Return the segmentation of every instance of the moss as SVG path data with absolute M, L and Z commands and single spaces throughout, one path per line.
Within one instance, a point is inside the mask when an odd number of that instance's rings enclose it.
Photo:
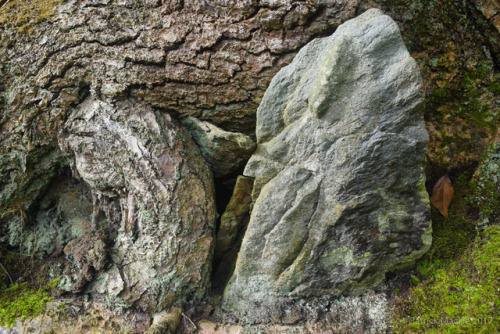
M 57 285 L 59 279 L 56 279 L 47 285 L 38 289 L 33 289 L 29 287 L 27 283 L 18 284 L 14 284 L 10 287 L 5 289 L 1 292 L 0 303 L 0 326 L 6 326 L 10 328 L 15 324 L 17 320 L 22 320 L 30 317 L 34 317 L 41 313 L 45 308 L 46 303 L 52 300 L 49 291 Z
M 492 93 L 498 95 L 500 95 L 500 82 L 497 80 L 496 80 L 492 82 L 488 85 L 488 90 Z
M 495 222 L 498 218 L 498 209 L 500 205 L 499 179 L 500 171 L 500 144 L 489 146 L 483 153 L 477 170 L 470 168 L 463 171 L 453 180 L 455 193 L 449 208 L 449 219 L 445 219 L 436 209 L 432 207 L 433 235 L 433 244 L 428 259 L 453 259 L 460 255 L 475 236 L 478 225 Z
M 500 230 L 498 212 L 500 205 L 499 179 L 500 163 L 500 145 L 492 145 L 484 152 L 478 167 L 475 171 L 471 168 L 464 170 L 454 181 L 455 195 L 450 205 L 449 219 L 445 219 L 433 208 L 432 216 L 433 222 L 433 242 L 431 250 L 417 265 L 419 275 L 410 278 L 415 285 L 410 291 L 410 298 L 398 298 L 392 323 L 397 332 L 411 333 L 418 332 L 443 333 L 494 332 L 499 325 L 498 318 L 500 275 Z
M 453 259 L 460 255 L 474 237 L 476 232 L 475 227 L 475 220 L 467 215 L 467 196 L 470 192 L 470 180 L 472 176 L 472 171 L 468 171 L 456 179 L 454 183 L 455 195 L 449 207 L 449 219 L 444 218 L 434 207 L 432 208 L 433 236 L 433 243 L 430 251 L 427 257 L 431 259 Z
M 16 28 L 18 32 L 27 32 L 31 33 L 33 30 L 35 25 L 51 19 L 55 13 L 55 8 L 65 0 L 31 0 L 29 1 L 11 1 L 0 9 L 0 26 L 4 28 Z
M 485 148 L 489 139 L 494 138 L 497 130 L 497 126 L 500 122 L 500 107 L 498 78 L 491 64 L 487 63 L 480 66 L 460 68 L 460 64 L 455 64 L 455 55 L 443 58 L 443 68 L 435 70 L 428 66 L 424 67 L 425 76 L 438 78 L 432 82 L 427 94 L 426 119 L 430 136 L 430 157 L 433 163 L 441 168 L 462 166 L 478 160 L 481 153 Z
M 441 120 L 447 122 L 446 116 L 449 115 L 463 118 L 477 126 L 488 128 L 490 130 L 496 130 L 496 124 L 493 120 L 498 120 L 498 110 L 491 107 L 491 103 L 495 98 L 494 94 L 498 93 L 498 83 L 495 77 L 491 75 L 491 68 L 485 64 L 475 70 L 467 71 L 457 83 L 453 85 L 447 82 L 441 87 L 435 87 L 432 91 L 428 100 L 431 107 L 430 112 Z
M 399 319 L 394 318 L 392 323 L 396 332 L 407 333 L 423 332 L 430 333 L 496 333 L 500 325 L 498 317 L 498 307 L 500 303 L 500 282 L 498 278 L 500 274 L 500 259 L 498 251 L 500 247 L 500 226 L 495 225 L 486 227 L 476 238 L 473 243 L 461 257 L 458 261 L 428 261 L 420 266 L 421 273 L 427 276 L 426 280 L 411 291 L 411 298 L 406 300 L 400 300 L 397 308 Z
M 496 219 L 498 214 L 498 210 L 500 206 L 500 145 L 490 145 L 483 155 L 483 156 L 477 175 L 471 183 L 471 192 L 465 197 L 468 207 L 474 207 L 479 211 L 478 216 L 479 222 L 482 224 L 488 223 Z

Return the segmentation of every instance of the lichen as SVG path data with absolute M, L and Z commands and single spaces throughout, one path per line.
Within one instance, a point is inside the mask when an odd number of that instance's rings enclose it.
M 354 255 L 351 249 L 345 246 L 342 246 L 331 250 L 323 256 L 322 261 L 326 267 L 332 267 L 335 265 L 350 266 L 354 265 L 355 266 L 363 267 L 371 260 L 372 254 L 368 252 L 355 256 Z M 332 242 L 328 242 L 333 247 L 335 247 L 336 243 Z
M 25 32 L 32 33 L 36 25 L 44 21 L 48 21 L 55 15 L 57 6 L 65 1 L 63 0 L 32 0 L 28 1 L 11 1 L 0 9 L 0 26 L 4 27 L 4 29 L 13 28 L 17 29 L 18 32 Z

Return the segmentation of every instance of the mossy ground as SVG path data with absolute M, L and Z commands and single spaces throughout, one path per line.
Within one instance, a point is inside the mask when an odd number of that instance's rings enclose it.
M 500 225 L 486 226 L 476 237 L 474 241 L 456 261 L 435 259 L 431 260 L 427 259 L 420 262 L 418 269 L 425 280 L 413 288 L 409 299 L 399 301 L 397 308 L 398 312 L 392 322 L 396 333 L 494 333 L 500 331 L 500 258 L 498 252 L 500 248 Z
M 500 170 L 500 145 L 492 146 L 486 150 L 477 170 L 469 169 L 461 173 L 455 180 L 455 196 L 450 205 L 450 217 L 446 220 L 433 208 L 433 245 L 430 252 L 418 263 L 416 275 L 412 276 L 413 285 L 408 296 L 396 297 L 395 315 L 391 322 L 396 333 L 492 333 L 500 331 L 500 226 L 499 222 L 500 202 L 499 182 Z
M 2 289 L 0 297 L 0 326 L 6 326 L 10 328 L 15 324 L 17 320 L 22 320 L 30 317 L 34 317 L 41 313 L 45 308 L 46 303 L 52 300 L 49 291 L 56 286 L 59 281 L 58 278 L 46 286 L 36 289 L 31 288 L 27 283 L 18 284 L 16 283 L 7 288 Z
M 50 272 L 51 265 L 55 260 L 39 260 L 28 254 L 23 254 L 19 253 L 19 249 L 7 249 L 0 246 L 0 262 L 8 272 L 10 278 L 7 275 L 3 270 L 0 270 L 0 327 L 4 326 L 9 327 L 13 326 L 17 320 L 21 320 L 33 317 L 41 313 L 44 309 L 47 302 L 52 300 L 51 294 L 58 294 L 59 290 L 55 287 L 59 281 Z M 10 277 L 14 281 L 11 285 Z
M 55 14 L 55 8 L 65 0 L 31 0 L 27 1 L 17 0 L 12 0 L 0 9 L 0 26 L 4 29 L 17 28 L 19 33 L 26 31 L 30 33 L 32 32 L 36 25 L 43 21 L 48 20 Z

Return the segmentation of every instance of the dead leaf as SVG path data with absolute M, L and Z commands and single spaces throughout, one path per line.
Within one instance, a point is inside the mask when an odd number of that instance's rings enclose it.
M 451 201 L 454 195 L 454 189 L 450 179 L 449 179 L 448 175 L 444 175 L 438 180 L 433 189 L 432 195 L 430 200 L 433 206 L 437 208 L 442 215 L 446 218 L 448 218 L 448 208 Z

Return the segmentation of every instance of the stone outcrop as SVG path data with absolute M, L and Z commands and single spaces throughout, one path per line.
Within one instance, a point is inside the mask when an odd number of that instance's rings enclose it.
M 324 307 L 323 310 L 314 310 L 309 320 L 319 318 L 319 311 L 328 312 L 321 321 L 310 321 L 294 324 L 282 324 L 274 322 L 254 325 L 250 326 L 242 324 L 237 325 L 233 324 L 216 323 L 203 320 L 197 323 L 199 334 L 252 334 L 256 333 L 277 334 L 291 333 L 310 334 L 351 333 L 375 334 L 386 333 L 391 333 L 388 323 L 390 312 L 385 294 L 368 294 L 363 296 L 351 297 L 342 297 L 336 300 L 328 307 Z M 280 318 L 275 320 L 280 323 Z M 289 310 L 283 310 L 286 314 Z
M 312 304 L 347 293 L 354 294 L 379 286 L 385 278 L 385 273 L 411 264 L 428 250 L 431 243 L 429 199 L 424 185 L 423 162 L 428 139 L 423 120 L 423 86 L 418 66 L 406 50 L 396 23 L 380 11 L 372 9 L 340 26 L 331 37 L 314 40 L 302 49 L 290 65 L 282 69 L 273 79 L 257 112 L 257 130 L 258 148 L 248 163 L 244 174 L 255 178 L 253 193 L 255 202 L 233 275 L 224 293 L 224 307 L 248 321 L 270 321 L 287 314 L 286 309 L 295 317 L 292 301 L 297 300 Z
M 237 164 L 219 157 L 229 147 L 217 147 L 229 135 L 233 138 L 249 138 L 255 127 L 255 112 L 272 77 L 293 58 L 298 50 L 314 37 L 329 34 L 347 19 L 372 7 L 381 8 L 399 24 L 406 44 L 422 70 L 426 92 L 425 120 L 430 137 L 427 170 L 427 189 L 448 169 L 451 176 L 467 176 L 498 132 L 500 42 L 498 1 L 462 0 L 418 2 L 407 0 L 274 1 L 176 0 L 157 1 L 100 0 L 68 1 L 52 0 L 10 1 L 0 12 L 0 221 L 0 243 L 50 263 L 65 258 L 63 266 L 52 274 L 65 274 L 62 284 L 65 290 L 104 295 L 106 301 L 118 307 L 136 306 L 148 312 L 203 295 L 210 260 L 203 258 L 213 244 L 200 247 L 196 264 L 152 263 L 150 259 L 163 258 L 165 246 L 170 247 L 171 236 L 154 235 L 151 247 L 144 243 L 148 231 L 137 225 L 136 215 L 144 218 L 147 228 L 165 227 L 162 215 L 187 227 L 174 211 L 188 213 L 193 191 L 176 190 L 180 180 L 175 180 L 175 190 L 162 192 L 154 187 L 151 197 L 134 196 L 139 187 L 166 182 L 161 178 L 153 180 L 150 175 L 162 175 L 154 161 L 156 134 L 134 123 L 147 110 L 159 124 L 165 124 L 164 134 L 170 134 L 187 146 L 171 150 L 186 160 L 178 166 L 186 166 L 192 158 L 185 151 L 193 152 L 195 164 L 182 177 L 209 180 L 211 176 L 195 146 L 199 146 L 204 160 L 213 153 L 214 161 L 206 161 L 214 174 L 224 176 L 240 168 L 241 158 Z M 146 160 L 152 163 L 153 169 L 143 168 L 114 128 L 99 127 L 104 119 L 96 115 L 84 129 L 71 118 L 82 107 L 89 113 L 88 103 L 95 103 L 111 119 L 146 146 Z M 186 267 L 195 273 L 200 264 L 203 269 L 198 279 L 180 288 L 178 296 L 164 298 L 161 289 L 171 289 L 177 283 L 156 280 Z M 212 196 L 207 196 L 208 201 L 195 238 L 205 235 L 213 239 Z M 292 322 L 302 316 L 295 308 L 280 303 L 274 312 L 261 318 Z M 234 235 L 233 223 L 246 224 L 248 217 L 238 220 L 245 204 L 227 208 L 225 217 L 231 241 Z M 183 200 L 167 214 L 156 202 L 150 217 L 152 199 L 178 196 Z M 127 330 L 125 325 L 136 319 L 141 322 L 140 333 L 151 324 L 150 313 L 138 316 L 131 314 L 111 331 Z M 57 323 L 48 318 L 47 330 L 66 333 L 76 326 L 63 315 Z M 143 257 L 144 250 L 147 256 L 143 265 L 148 268 L 161 268 L 156 275 L 131 267 L 128 262 Z M 237 249 L 224 253 L 219 269 L 232 269 Z M 353 321 L 358 325 L 365 322 L 372 306 L 363 299 L 362 316 Z M 193 239 L 184 236 L 185 231 L 176 237 L 184 248 L 177 253 L 181 257 Z M 256 200 L 267 181 L 257 177 L 254 195 Z M 95 312 L 103 328 L 107 328 L 108 320 L 103 309 Z M 96 161 L 105 158 L 92 172 L 93 144 L 96 148 Z M 198 125 L 195 131 L 179 121 L 190 119 Z M 96 140 L 83 137 L 102 130 L 104 135 Z M 149 290 L 143 299 L 135 299 L 143 287 Z M 190 273 L 182 272 L 175 278 L 191 280 Z M 475 208 L 455 208 L 475 214 Z M 370 230 L 358 240 L 372 238 Z M 221 174 L 215 168 L 227 164 Z M 208 139 L 206 147 L 197 138 Z M 116 320 L 124 313 L 109 316 Z M 31 326 L 39 331 L 41 326 L 36 323 Z M 211 137 L 212 127 L 219 136 Z M 74 174 L 67 173 L 71 163 Z M 410 230 L 409 235 L 421 233 Z
M 236 173 L 242 169 L 256 148 L 255 142 L 249 136 L 239 133 L 225 131 L 214 125 L 208 122 L 201 121 L 193 117 L 189 117 L 182 120 L 182 124 L 191 134 L 193 139 L 201 151 L 202 156 L 211 168 L 215 177 L 226 177 Z
M 278 69 L 290 61 L 295 51 L 315 36 L 330 31 L 354 14 L 358 0 L 344 0 L 335 2 L 190 0 L 186 1 L 120 1 L 108 0 L 60 1 L 37 0 L 27 3 L 12 1 L 0 10 L 0 62 L 0 224 L 10 227 L 11 244 L 28 246 L 39 257 L 65 254 L 66 260 L 62 288 L 68 291 L 83 291 L 105 295 L 111 302 L 148 311 L 155 311 L 202 296 L 208 287 L 215 232 L 215 199 L 212 173 L 204 159 L 203 154 L 217 176 L 224 176 L 241 168 L 255 147 L 248 135 L 253 132 L 256 108 L 269 82 Z M 50 214 L 37 219 L 40 201 L 69 166 L 88 193 L 78 217 L 67 219 L 47 209 Z M 106 238 L 90 238 L 100 228 L 106 231 Z M 190 134 L 178 121 L 182 119 L 190 119 Z M 84 252 L 95 253 L 95 259 L 85 259 Z M 50 236 L 51 230 L 63 232 L 60 237 Z M 86 274 L 78 278 L 78 271 L 83 268 Z

